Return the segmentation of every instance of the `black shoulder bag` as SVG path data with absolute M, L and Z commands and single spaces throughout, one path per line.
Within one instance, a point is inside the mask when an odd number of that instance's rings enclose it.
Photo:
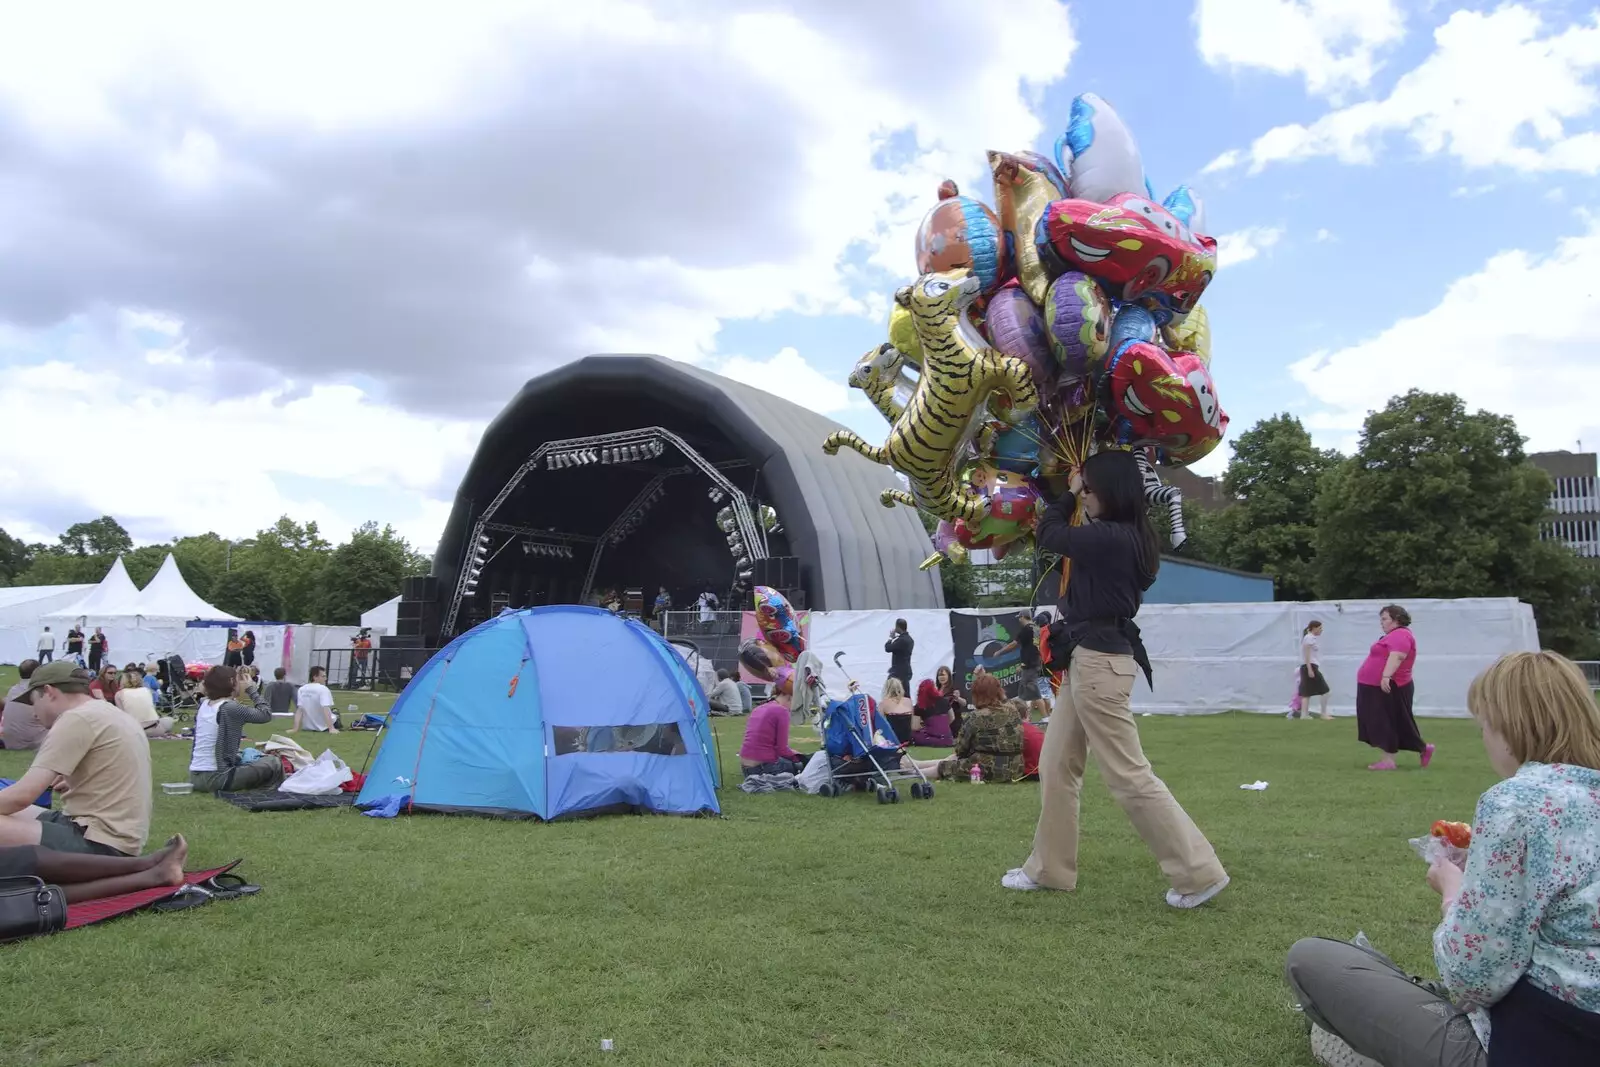
M 58 886 L 48 884 L 35 876 L 0 877 L 0 943 L 59 931 L 65 927 L 67 916 L 67 906 L 63 890 Z

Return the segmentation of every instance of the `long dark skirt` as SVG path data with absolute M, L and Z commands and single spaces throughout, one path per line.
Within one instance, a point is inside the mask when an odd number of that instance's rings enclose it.
M 1413 715 L 1414 683 L 1392 686 L 1391 691 L 1385 694 L 1379 685 L 1358 684 L 1357 688 L 1356 707 L 1359 740 L 1386 753 L 1392 753 L 1403 750 L 1423 752 L 1425 744 Z

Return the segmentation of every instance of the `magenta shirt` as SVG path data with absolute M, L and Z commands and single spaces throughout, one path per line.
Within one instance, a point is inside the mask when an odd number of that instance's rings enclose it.
M 1416 655 L 1416 642 L 1409 628 L 1401 627 L 1388 633 L 1372 646 L 1366 659 L 1358 671 L 1357 684 L 1377 686 L 1381 684 L 1384 667 L 1391 652 L 1402 652 L 1405 657 L 1393 676 L 1393 684 L 1404 685 L 1411 682 Z
M 787 745 L 791 714 L 790 709 L 777 702 L 773 701 L 762 704 L 751 711 L 747 723 L 743 741 L 739 753 L 740 759 L 753 763 L 768 763 L 781 758 L 795 758 L 798 754 Z

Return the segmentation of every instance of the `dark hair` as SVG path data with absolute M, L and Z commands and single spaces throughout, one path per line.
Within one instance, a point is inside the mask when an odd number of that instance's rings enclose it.
M 1134 452 L 1118 449 L 1108 449 L 1094 454 L 1084 462 L 1082 474 L 1085 485 L 1097 499 L 1101 507 L 1100 521 L 1116 523 L 1130 527 L 1134 535 L 1137 568 L 1142 589 L 1148 589 L 1154 580 L 1160 565 L 1160 553 L 1155 534 L 1149 522 L 1142 475 Z
M 19 678 L 25 680 L 29 679 L 34 672 L 40 665 L 39 660 L 30 658 L 22 661 L 18 664 Z
M 992 707 L 1002 705 L 1005 701 L 1004 688 L 995 676 L 986 672 L 975 677 L 971 686 L 971 696 L 974 704 L 979 707 Z
M 203 677 L 201 687 L 207 698 L 214 700 L 225 699 L 232 696 L 236 685 L 236 673 L 233 667 L 219 665 L 210 667 Z
M 936 686 L 938 683 L 938 677 L 941 672 L 945 673 L 952 681 L 954 677 L 953 672 L 948 666 L 942 665 L 935 670 L 934 679 Z
M 1380 609 L 1380 614 L 1387 614 L 1399 627 L 1409 627 L 1412 621 L 1411 617 L 1405 608 L 1392 604 Z
M 314 666 L 310 669 L 308 677 L 313 683 L 317 677 L 321 676 L 325 677 L 327 672 L 325 667 L 319 666 Z
M 286 669 L 282 667 L 279 667 L 274 670 L 274 677 L 278 680 L 283 680 L 286 676 Z
M 1312 629 L 1320 627 L 1323 625 L 1320 620 L 1311 620 L 1302 631 L 1303 636 L 1310 633 Z
M 896 628 L 900 631 L 908 631 L 908 622 L 903 618 L 896 618 Z
M 732 672 L 726 668 L 722 668 L 717 670 L 717 676 L 719 680 L 728 680 L 732 678 Z

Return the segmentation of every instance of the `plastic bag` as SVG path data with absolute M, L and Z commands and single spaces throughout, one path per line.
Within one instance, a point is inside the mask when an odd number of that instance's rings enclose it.
M 352 779 L 353 773 L 347 764 L 330 750 L 326 750 L 309 765 L 293 774 L 279 786 L 279 791 L 303 795 L 330 795 L 339 793 L 342 784 Z
M 1440 858 L 1447 859 L 1459 869 L 1465 870 L 1469 850 L 1452 845 L 1442 837 L 1428 835 L 1422 837 L 1410 839 L 1408 843 L 1424 862 L 1431 866 Z
M 818 751 L 812 755 L 796 779 L 798 786 L 809 794 L 818 794 L 824 784 L 832 779 L 828 764 L 828 757 L 826 751 Z

